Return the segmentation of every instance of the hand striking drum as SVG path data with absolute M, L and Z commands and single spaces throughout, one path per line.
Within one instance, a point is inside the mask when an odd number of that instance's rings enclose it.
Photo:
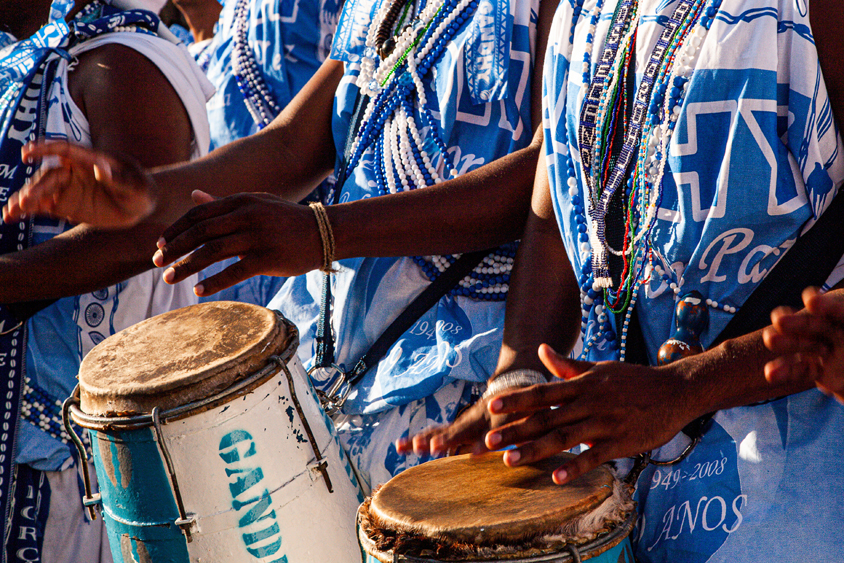
M 75 422 L 89 430 L 101 495 L 85 494 L 88 507 L 101 503 L 115 563 L 180 563 L 185 562 L 268 563 L 357 562 L 360 558 L 354 527 L 354 514 L 362 498 L 353 471 L 297 357 L 298 335 L 294 326 L 273 311 L 244 303 L 216 302 L 184 308 L 146 320 L 103 341 L 82 361 L 79 388 L 64 408 Z
M 628 537 L 635 521 L 634 503 L 630 499 L 628 488 L 603 465 L 563 487 L 556 486 L 547 475 L 571 454 L 562 454 L 535 464 L 509 468 L 503 464 L 501 451 L 474 456 L 466 455 L 444 458 L 411 468 L 392 479 L 362 505 L 358 514 L 360 539 L 371 563 L 469 561 L 477 563 L 502 561 L 530 563 L 549 562 L 576 562 L 588 559 L 597 563 L 633 563 Z

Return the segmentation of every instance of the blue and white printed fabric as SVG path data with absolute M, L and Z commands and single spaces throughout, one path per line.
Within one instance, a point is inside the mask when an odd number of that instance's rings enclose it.
M 247 40 L 250 47 L 250 55 L 254 57 L 269 90 L 274 95 L 276 104 L 281 108 L 285 107 L 313 75 L 328 55 L 343 0 L 248 0 Z M 203 57 L 211 56 L 207 69 L 207 76 L 218 90 L 208 104 L 208 114 L 212 132 L 211 150 L 256 132 L 258 128 L 247 108 L 233 72 L 233 51 L 236 29 L 235 13 L 239 1 L 226 0 L 212 42 L 203 52 Z
M 703 43 L 669 149 L 661 206 L 652 239 L 657 258 L 682 282 L 682 293 L 696 289 L 706 298 L 738 308 L 793 242 L 826 208 L 844 181 L 842 142 L 832 116 L 808 18 L 808 0 L 724 0 Z M 645 562 L 768 561 L 844 560 L 844 545 L 836 533 L 844 524 L 840 456 L 844 443 L 844 407 L 814 390 L 764 404 L 719 412 L 697 448 L 685 462 L 669 467 L 649 467 L 640 478 L 637 494 L 641 516 L 635 535 L 637 560 Z M 578 276 L 583 262 L 568 182 L 567 154 L 573 155 L 579 195 L 587 201 L 578 149 L 574 144 L 584 90 L 580 72 L 594 0 L 587 0 L 576 28 L 572 72 L 566 56 L 574 2 L 561 2 L 551 33 L 544 82 L 545 127 L 549 176 L 555 209 L 569 257 Z M 674 293 L 656 276 L 640 290 L 637 305 L 650 358 L 673 332 Z M 676 3 L 671 0 L 639 0 L 638 61 L 649 55 L 663 23 Z M 599 56 L 617 0 L 604 1 L 591 61 Z M 708 345 L 733 315 L 710 307 L 710 324 L 702 339 Z M 669 459 L 684 447 L 686 438 L 679 436 L 654 454 L 656 459 Z M 617 353 L 602 345 L 589 352 L 590 360 L 617 360 Z M 840 266 L 828 285 L 838 282 L 844 273 Z
M 95 344 L 114 333 L 151 316 L 195 303 L 191 282 L 171 286 L 163 283 L 159 272 L 150 271 L 110 287 L 87 294 L 61 299 L 33 316 L 28 322 L 29 336 L 25 374 L 29 381 L 28 386 L 39 390 L 31 398 L 45 407 L 46 425 L 55 427 L 56 403 L 69 396 L 76 384 L 76 378 L 81 360 Z M 213 90 L 183 46 L 150 34 L 130 33 L 109 33 L 70 49 L 70 54 L 75 55 L 113 42 L 135 49 L 153 62 L 167 78 L 179 94 L 191 120 L 194 136 L 192 158 L 203 156 L 208 142 L 208 127 L 204 103 Z M 71 96 L 68 89 L 69 60 L 62 60 L 57 67 L 55 79 L 49 93 L 49 111 L 47 117 L 46 138 L 66 140 L 91 147 L 91 137 L 88 121 Z M 69 460 L 69 446 L 30 422 L 23 422 L 18 429 L 18 451 L 16 461 L 44 471 L 57 471 Z M 72 227 L 65 221 L 37 218 L 33 227 L 33 245 L 49 240 Z
M 464 297 L 445 296 L 401 337 L 382 361 L 368 372 L 351 394 L 338 421 L 338 433 L 366 488 L 380 484 L 408 467 L 426 460 L 412 456 L 397 456 L 393 443 L 400 437 L 416 433 L 433 424 L 446 424 L 479 396 L 496 363 L 501 342 L 504 313 L 504 302 L 477 301 Z M 475 21 L 462 28 L 436 67 L 436 80 L 426 77 L 427 96 L 460 175 L 526 146 L 532 137 L 530 122 L 530 81 L 538 1 L 511 0 L 506 25 L 483 29 L 494 32 L 498 44 L 500 37 L 508 37 L 508 61 L 498 68 L 496 60 L 482 61 L 462 56 L 472 43 L 472 35 L 493 6 L 478 10 Z M 336 337 L 336 362 L 349 370 L 401 312 L 430 283 L 411 258 L 358 258 L 339 262 L 340 272 L 332 277 L 333 307 L 333 331 Z M 354 83 L 367 30 L 381 0 L 346 1 L 331 56 L 345 62 L 346 73 L 336 93 L 333 127 L 336 149 L 342 154 L 358 90 Z M 322 273 L 316 272 L 289 280 L 269 306 L 282 311 L 300 330 L 300 357 L 306 367 L 313 365 L 316 326 L 319 315 Z M 343 202 L 378 196 L 370 150 L 346 182 L 339 199 Z M 487 67 L 490 81 L 478 81 L 477 97 L 489 96 L 490 102 L 476 103 L 466 75 L 472 65 Z M 431 147 L 432 161 L 442 161 L 442 157 Z M 326 382 L 314 381 L 318 388 Z
M 512 1 L 506 26 L 483 29 L 509 38 L 509 58 L 499 79 L 503 92 L 491 87 L 488 94 L 502 99 L 475 104 L 466 74 L 473 65 L 494 65 L 495 61 L 482 61 L 463 56 L 468 53 L 477 24 L 487 23 L 486 12 L 479 8 L 472 21 L 462 27 L 435 68 L 426 78 L 427 98 L 460 175 L 526 146 L 531 139 L 529 82 L 538 1 Z M 454 379 L 485 382 L 494 369 L 502 337 L 504 304 L 446 295 L 396 342 L 381 363 L 371 369 L 352 392 L 344 409 L 347 414 L 375 413 L 427 397 Z M 340 261 L 340 272 L 333 276 L 333 316 L 337 362 L 348 369 L 353 366 L 405 307 L 430 283 L 411 258 L 362 258 Z M 336 93 L 333 127 L 336 150 L 342 154 L 358 90 L 354 84 L 369 22 L 382 0 L 348 0 L 344 7 L 331 56 L 345 62 L 346 73 Z M 318 316 L 322 273 L 316 272 L 289 281 L 272 303 L 298 326 L 301 339 L 300 354 L 306 366 L 313 364 L 315 330 Z M 339 199 L 343 202 L 377 196 L 371 148 L 346 181 Z M 430 148 L 432 162 L 443 160 L 435 147 Z

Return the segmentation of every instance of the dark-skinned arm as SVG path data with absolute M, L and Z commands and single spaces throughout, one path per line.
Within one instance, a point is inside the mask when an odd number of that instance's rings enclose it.
M 60 158 L 64 166 L 49 171 L 13 196 L 3 209 L 3 220 L 15 220 L 25 214 L 48 214 L 99 227 L 115 229 L 131 227 L 151 216 L 161 226 L 159 233 L 195 206 L 190 194 L 200 189 L 218 198 L 245 192 L 269 192 L 291 201 L 300 201 L 332 171 L 335 155 L 330 125 L 335 91 L 343 75 L 342 62 L 327 60 L 295 98 L 269 126 L 256 134 L 231 143 L 198 160 L 148 171 L 135 160 L 124 158 L 108 150 L 94 150 L 64 142 L 39 143 L 25 148 L 23 158 L 36 159 L 52 156 Z
M 289 202 L 298 200 L 330 170 L 334 155 L 330 134 L 330 109 L 341 68 L 339 63 L 328 62 L 313 81 L 266 131 L 228 146 L 200 161 L 155 173 L 155 185 L 178 186 L 183 193 L 199 190 L 218 196 L 233 188 L 282 193 L 284 198 L 264 194 L 244 194 L 217 200 L 194 208 L 163 233 L 164 243 L 154 259 L 157 265 L 164 266 L 198 248 L 191 256 L 164 272 L 164 280 L 175 283 L 214 262 L 238 255 L 242 259 L 196 289 L 202 295 L 213 293 L 255 274 L 295 275 L 320 267 L 323 255 L 315 218 L 309 209 Z M 337 258 L 352 256 L 389 256 L 457 252 L 493 246 L 519 237 L 527 212 L 533 174 L 539 154 L 541 136 L 537 136 L 529 147 L 464 176 L 436 187 L 346 204 L 328 210 L 337 242 Z M 64 145 L 63 156 L 74 156 L 91 177 L 91 166 L 108 157 Z M 543 2 L 540 12 L 539 52 L 544 54 L 545 42 L 557 2 Z M 541 113 L 541 55 L 531 88 L 534 126 L 538 130 Z M 125 168 L 113 160 L 105 160 L 111 180 L 125 178 Z M 322 104 L 325 108 L 309 118 L 304 112 Z M 328 81 L 319 79 L 320 73 L 335 80 L 328 91 Z M 53 193 L 48 190 L 35 198 L 52 199 Z M 43 146 L 39 154 L 47 154 L 49 146 Z
M 508 294 L 503 342 L 493 380 L 501 373 L 516 369 L 530 369 L 547 372 L 536 352 L 540 344 L 548 342 L 560 350 L 570 350 L 579 335 L 580 315 L 578 285 L 566 253 L 553 209 L 545 161 L 541 158 L 537 163 L 530 211 L 515 262 Z M 488 400 L 484 399 L 472 406 L 453 424 L 447 427 L 432 428 L 415 436 L 397 441 L 397 450 L 402 454 L 414 450 L 418 456 L 430 452 L 436 456 L 460 446 L 468 446 L 475 452 L 485 451 L 484 436 L 489 429 L 505 423 L 506 417 L 492 418 L 487 407 Z
M 780 310 L 774 313 L 773 326 L 726 342 L 699 355 L 659 368 L 608 362 L 596 363 L 568 360 L 569 347 L 564 338 L 547 334 L 548 343 L 538 346 L 538 358 L 551 373 L 564 381 L 506 392 L 480 403 L 485 409 L 474 407 L 449 427 L 426 432 L 399 444 L 400 449 L 430 450 L 436 455 L 465 444 L 482 443 L 489 450 L 519 445 L 504 454 L 505 463 L 512 466 L 533 462 L 586 442 L 593 446 L 553 473 L 554 482 L 562 484 L 611 459 L 630 456 L 661 446 L 679 432 L 686 424 L 707 413 L 771 399 L 810 389 L 816 381 L 837 386 L 831 391 L 839 392 L 840 377 L 831 378 L 826 373 L 842 363 L 841 329 L 830 330 L 830 320 L 838 323 L 844 289 L 837 287 L 820 300 L 814 292 L 807 292 L 811 315 Z M 812 3 L 812 22 L 823 20 L 814 30 L 834 112 L 841 116 L 844 70 L 841 64 L 842 44 L 834 37 L 844 20 L 844 14 L 836 2 L 817 0 Z M 514 315 L 522 333 L 514 342 L 506 335 L 498 371 L 511 367 L 536 367 L 530 360 L 521 360 L 537 341 L 529 336 L 530 318 L 520 313 L 531 305 L 514 300 L 508 302 L 507 317 Z M 528 282 L 538 284 L 534 274 L 523 275 L 523 264 L 516 263 L 513 286 Z M 555 265 L 541 259 L 532 261 L 528 269 L 548 271 Z M 816 358 L 797 366 L 793 355 L 802 353 Z M 818 370 L 817 357 L 825 358 L 826 369 Z M 566 336 L 576 327 L 559 326 Z M 517 295 L 521 288 L 511 286 L 511 292 Z M 507 327 L 515 325 L 508 318 Z
M 94 147 L 126 153 L 149 167 L 189 158 L 192 129 L 182 102 L 168 81 L 148 59 L 133 49 L 118 45 L 107 45 L 80 55 L 78 64 L 68 77 L 71 96 L 87 117 Z M 103 288 L 150 268 L 149 258 L 161 227 L 150 220 L 127 232 L 108 232 L 84 226 L 76 227 L 46 242 L 23 251 L 0 256 L 0 302 L 13 302 L 69 296 Z
M 183 15 L 188 25 L 195 42 L 198 43 L 213 38 L 214 34 L 214 27 L 218 20 L 223 6 L 216 0 L 173 0 L 173 4 Z
M 536 62 L 531 86 L 532 126 L 537 133 L 529 146 L 461 177 L 426 189 L 361 200 L 326 208 L 336 242 L 335 258 L 420 255 L 464 252 L 496 246 L 519 237 L 526 219 L 534 172 L 541 148 L 541 72 L 548 32 L 558 2 L 545 0 L 540 6 Z M 167 266 L 197 248 L 195 252 L 166 270 L 163 278 L 169 283 L 176 283 L 216 261 L 238 255 L 242 259 L 220 273 L 205 280 L 196 290 L 199 295 L 215 293 L 253 275 L 262 274 L 292 276 L 316 269 L 322 265 L 322 248 L 315 219 L 309 209 L 273 200 L 263 195 L 244 195 L 195 208 L 162 235 L 166 243 L 153 258 L 157 266 Z

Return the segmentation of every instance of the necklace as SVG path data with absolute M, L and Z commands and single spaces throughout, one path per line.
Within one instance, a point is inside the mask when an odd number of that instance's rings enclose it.
M 458 175 L 453 159 L 441 134 L 439 125 L 429 108 L 423 79 L 442 56 L 446 48 L 477 8 L 477 0 L 432 0 L 422 6 L 417 15 L 410 16 L 412 3 L 403 0 L 395 0 L 380 9 L 374 17 L 366 38 L 364 53 L 356 83 L 369 100 L 353 143 L 348 169 L 353 170 L 367 150 L 372 152 L 374 174 L 379 194 L 383 195 L 421 188 L 441 183 L 444 179 Z M 466 296 L 481 300 L 504 300 L 509 288 L 509 278 L 517 245 L 509 244 L 495 250 L 449 293 L 454 296 Z M 434 280 L 458 259 L 460 255 L 446 256 L 431 255 L 412 258 L 428 279 Z M 441 172 L 434 154 L 438 153 L 441 160 Z
M 627 96 L 625 83 L 635 46 L 638 27 L 637 0 L 622 0 L 617 6 L 594 76 L 586 84 L 578 134 L 586 200 L 581 199 L 573 159 L 567 156 L 568 191 L 575 214 L 575 224 L 582 267 L 579 279 L 581 302 L 582 358 L 601 340 L 616 348 L 616 335 L 608 311 L 622 316 L 620 358 L 624 360 L 629 323 L 641 284 L 650 282 L 654 274 L 663 277 L 675 294 L 679 294 L 681 283 L 671 282 L 663 269 L 655 261 L 650 242 L 662 194 L 662 177 L 667 159 L 668 145 L 685 98 L 685 89 L 691 78 L 701 45 L 718 11 L 721 1 L 681 0 L 666 23 L 643 69 L 641 81 L 631 101 Z M 608 245 L 605 231 L 609 200 L 622 185 L 625 189 L 620 195 L 625 219 L 622 249 L 617 250 Z M 608 253 L 619 256 L 624 260 L 619 287 L 613 288 L 607 260 Z M 590 68 L 592 42 L 587 39 L 582 75 L 587 79 Z M 707 304 L 729 311 L 735 308 L 707 300 Z M 624 141 L 616 153 L 614 145 L 619 138 Z M 598 322 L 591 329 L 589 320 L 593 318 Z M 628 119 L 625 109 L 632 102 Z M 588 36 L 594 35 L 594 28 L 590 27 Z M 593 14 L 592 23 L 599 19 Z
M 234 10 L 234 23 L 235 31 L 233 40 L 232 61 L 232 69 L 238 88 L 243 96 L 246 107 L 253 119 L 259 130 L 265 127 L 281 112 L 281 108 L 269 88 L 258 65 L 253 51 L 248 43 L 250 9 L 249 0 L 237 0 Z

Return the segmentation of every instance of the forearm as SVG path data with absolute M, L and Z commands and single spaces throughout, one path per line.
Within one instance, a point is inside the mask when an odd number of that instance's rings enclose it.
M 200 42 L 212 38 L 214 34 L 213 31 L 219 17 L 222 7 L 220 3 L 215 0 L 207 0 L 206 2 L 200 3 L 186 3 L 174 2 L 175 5 L 183 15 L 187 22 L 195 42 Z
M 364 199 L 327 208 L 336 242 L 336 258 L 422 255 L 459 253 L 490 248 L 518 239 L 522 232 L 527 215 L 532 183 L 540 148 L 541 132 L 527 148 L 506 156 L 460 177 L 438 185 L 381 197 Z
M 579 334 L 580 319 L 579 291 L 575 277 L 566 253 L 553 210 L 545 165 L 540 161 L 536 174 L 536 183 L 526 228 L 515 262 L 508 297 L 503 342 L 495 374 L 514 369 L 526 368 L 546 371 L 537 354 L 539 344 L 546 343 L 561 353 L 567 353 L 574 345 Z
M 159 222 L 171 224 L 193 206 L 184 195 L 199 189 L 219 198 L 245 192 L 266 192 L 278 195 L 290 201 L 299 201 L 309 194 L 333 169 L 335 153 L 331 131 L 331 121 L 334 93 L 343 75 L 343 64 L 329 59 L 318 71 L 305 87 L 266 129 L 218 149 L 201 159 L 189 163 L 157 169 L 153 175 L 157 188 L 155 213 Z
M 764 365 L 778 356 L 765 347 L 762 338 L 762 329 L 750 334 L 727 341 L 696 356 L 686 358 L 660 369 L 669 371 L 683 384 L 678 387 L 678 395 L 687 403 L 690 420 L 711 412 L 757 403 L 804 391 L 814 387 L 814 380 L 808 377 L 798 381 L 791 380 L 774 383 L 767 382 L 764 375 Z
M 43 243 L 25 250 L 0 256 L 0 303 L 7 303 L 59 298 L 76 295 L 107 287 L 153 267 L 150 257 L 154 250 L 160 227 L 149 225 L 142 225 L 129 231 L 107 231 L 77 227 Z
M 542 147 L 541 114 L 542 70 L 549 31 L 558 0 L 542 0 L 538 15 L 535 64 L 531 84 L 531 122 L 536 135 L 528 147 L 499 159 L 467 174 L 439 185 L 383 197 L 371 198 L 334 206 L 327 209 L 336 241 L 336 258 L 367 256 L 403 256 L 459 253 L 494 247 L 521 238 L 528 213 L 534 177 Z

